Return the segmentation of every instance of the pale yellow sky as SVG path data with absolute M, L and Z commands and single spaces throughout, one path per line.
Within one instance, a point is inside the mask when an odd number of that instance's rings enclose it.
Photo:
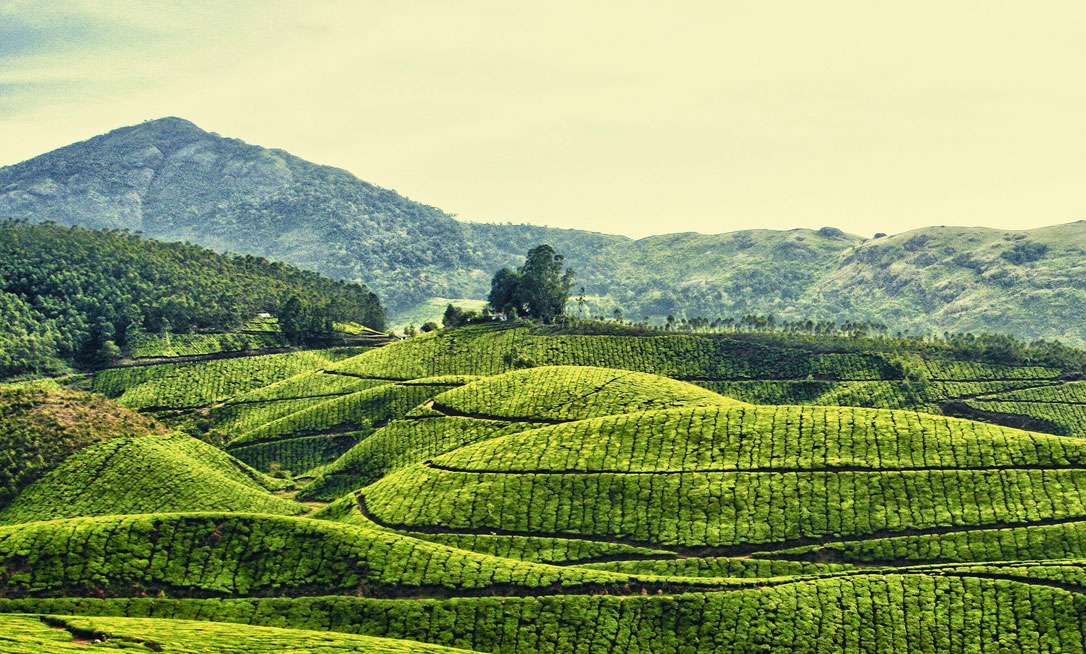
M 167 115 L 186 117 L 205 129 L 347 169 L 364 179 L 473 220 L 529 222 L 642 236 L 662 232 L 834 226 L 856 233 L 895 232 L 930 224 L 958 224 L 1020 229 L 1086 218 L 1086 4 L 1079 2 L 833 2 L 583 2 L 282 2 L 33 2 L 0 0 L 0 166 L 121 126 Z

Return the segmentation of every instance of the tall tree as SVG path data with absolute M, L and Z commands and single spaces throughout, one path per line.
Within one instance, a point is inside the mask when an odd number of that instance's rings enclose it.
M 290 344 L 298 344 L 302 341 L 306 320 L 305 309 L 297 295 L 291 295 L 283 304 L 277 316 L 281 333 Z
M 564 313 L 574 275 L 573 269 L 564 269 L 564 257 L 547 244 L 542 244 L 529 250 L 524 264 L 515 272 L 507 268 L 500 269 L 493 278 L 488 302 L 495 311 L 515 310 L 517 314 L 550 322 Z

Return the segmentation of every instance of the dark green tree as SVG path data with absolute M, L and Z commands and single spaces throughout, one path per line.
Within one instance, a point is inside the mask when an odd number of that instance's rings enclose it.
M 524 264 L 515 272 L 507 268 L 500 269 L 492 279 L 491 290 L 488 301 L 492 309 L 531 318 L 536 318 L 548 323 L 564 313 L 574 274 L 573 269 L 564 269 L 564 257 L 556 252 L 550 245 L 542 244 L 528 251 Z
M 295 295 L 291 295 L 282 305 L 277 317 L 281 333 L 288 343 L 297 344 L 301 342 L 307 319 L 304 306 L 299 298 Z
M 492 277 L 491 289 L 487 299 L 491 309 L 497 312 L 509 313 L 509 309 L 517 307 L 517 292 L 520 278 L 518 273 L 509 268 L 502 268 Z

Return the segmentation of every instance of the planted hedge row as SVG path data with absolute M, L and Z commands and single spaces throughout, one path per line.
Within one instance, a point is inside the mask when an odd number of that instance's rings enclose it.
M 516 534 L 576 537 L 591 536 L 662 546 L 725 546 L 725 554 L 774 543 L 795 545 L 849 535 L 887 535 L 916 529 L 1037 522 L 1052 519 L 1086 517 L 1086 469 L 919 470 L 915 471 L 638 474 L 516 474 L 451 472 L 418 465 L 395 472 L 365 489 L 364 504 L 378 522 L 413 531 L 471 530 L 474 534 L 500 530 Z
M 1018 367 L 964 361 L 942 360 L 926 361 L 914 355 L 906 365 L 894 354 L 874 352 L 819 353 L 804 349 L 754 343 L 727 338 L 682 334 L 665 334 L 646 336 L 553 334 L 535 334 L 525 327 L 485 325 L 438 331 L 381 348 L 342 363 L 342 370 L 368 376 L 406 379 L 443 374 L 495 375 L 526 366 L 582 365 L 634 370 L 678 378 L 717 379 L 801 379 L 866 380 L 904 379 L 909 370 L 935 380 L 1049 379 L 1058 377 L 1062 371 L 1038 366 Z
M 486 378 L 446 392 L 435 398 L 435 407 L 451 409 L 458 413 L 481 415 L 498 419 L 566 421 L 638 411 L 686 406 L 725 406 L 739 404 L 735 401 L 695 385 L 645 373 L 580 366 L 558 366 L 526 369 Z
M 347 634 L 332 634 L 321 631 L 282 629 L 256 626 L 147 618 L 110 618 L 96 617 L 0 615 L 0 650 L 6 654 L 56 654 L 87 651 L 87 641 L 100 643 L 103 647 L 180 654 L 199 652 L 214 652 L 226 654 L 280 654 L 284 652 L 318 652 L 325 654 L 453 654 L 466 651 L 408 641 Z M 81 636 L 82 641 L 73 641 L 75 635 Z
M 326 399 L 240 435 L 229 443 L 230 448 L 282 439 L 286 437 L 361 430 L 401 417 L 417 405 L 448 389 L 447 385 L 411 384 L 387 384 L 358 392 Z
M 1002 401 L 1023 402 L 1044 402 L 1078 404 L 1086 404 L 1086 382 L 1073 382 L 1069 383 L 1050 385 L 1039 387 L 1034 387 L 1001 394 L 998 399 Z
M 905 575 L 871 575 L 813 580 L 761 589 L 746 589 L 723 593 L 638 597 L 588 596 L 552 596 L 525 598 L 467 598 L 413 601 L 326 597 L 290 599 L 174 600 L 140 599 L 109 600 L 77 599 L 0 600 L 0 610 L 77 614 L 105 614 L 210 620 L 341 631 L 415 640 L 502 654 L 578 652 L 586 653 L 675 654 L 862 652 L 897 653 L 931 652 L 966 653 L 995 651 L 1020 653 L 1083 652 L 1085 607 L 1079 595 L 1051 587 L 1002 579 L 915 574 Z
M 317 469 L 335 461 L 370 434 L 370 430 L 292 438 L 267 443 L 231 448 L 230 454 L 247 464 L 259 470 L 267 472 L 275 470 L 288 471 L 295 477 L 305 476 L 313 473 Z
M 367 376 L 405 379 L 445 374 L 495 375 L 530 365 L 554 366 L 577 365 L 634 370 L 678 378 L 755 379 L 760 377 L 802 379 L 809 375 L 843 379 L 873 379 L 893 378 L 901 372 L 884 355 L 861 353 L 825 354 L 787 348 L 771 347 L 728 339 L 679 334 L 651 336 L 577 335 L 539 335 L 521 327 L 502 328 L 476 326 L 434 332 L 369 352 L 344 362 L 339 370 Z
M 74 517 L 130 513 L 168 512 L 201 510 L 246 511 L 281 514 L 296 514 L 305 511 L 301 505 L 274 496 L 266 489 L 275 483 L 214 447 L 185 435 L 113 438 L 81 450 L 22 492 L 0 515 L 0 523 L 16 523 Z
M 103 370 L 94 375 L 93 390 L 117 399 L 122 405 L 138 409 L 159 407 L 178 408 L 201 406 L 226 400 L 232 396 L 259 388 L 306 371 L 329 366 L 333 361 L 322 355 L 322 351 L 305 351 L 261 356 L 182 363 L 174 363 Z
M 925 534 L 836 542 L 776 552 L 769 555 L 805 560 L 836 561 L 855 563 L 888 563 L 938 561 L 965 562 L 1040 559 L 1063 559 L 1086 558 L 1086 520 L 1057 524 L 1044 524 L 1005 528 L 965 529 L 945 533 Z
M 674 554 L 665 550 L 646 548 L 614 543 L 563 538 L 553 538 L 530 536 L 507 536 L 484 534 L 437 534 L 411 533 L 413 537 L 454 547 L 499 557 L 559 565 L 580 564 L 598 560 L 624 559 L 652 557 L 663 557 L 674 558 Z M 664 574 L 646 571 L 638 574 Z M 677 574 L 669 576 L 686 576 Z
M 718 557 L 686 557 L 665 559 L 634 559 L 587 563 L 583 567 L 631 574 L 676 577 L 725 577 L 762 578 L 804 575 L 816 575 L 853 570 L 853 566 L 840 563 L 818 563 L 805 561 Z
M 894 409 L 906 409 L 940 414 L 939 405 L 948 401 L 1036 386 L 1037 381 L 969 381 L 951 382 L 869 381 L 854 382 L 757 380 L 759 381 L 698 381 L 697 384 L 722 395 L 757 404 L 791 404 L 851 406 Z
M 1054 467 L 1086 464 L 1086 440 L 1034 433 L 980 422 L 902 411 L 845 407 L 748 405 L 725 408 L 690 408 L 634 413 L 541 427 L 468 445 L 433 459 L 434 467 L 468 471 L 551 471 L 612 472 L 853 469 L 986 468 L 1025 466 Z
M 1037 421 L 1042 421 L 1064 431 L 1069 435 L 1081 438 L 1086 437 L 1086 404 L 1069 404 L 1038 402 L 1016 402 L 984 399 L 968 402 L 968 406 L 982 411 L 998 413 L 1008 416 L 1020 416 Z
M 489 587 L 508 594 L 518 587 L 578 592 L 580 586 L 615 586 L 635 581 L 630 575 L 571 567 L 557 567 L 484 555 L 382 531 L 323 521 L 236 513 L 187 513 L 83 518 L 0 528 L 0 595 L 8 597 L 82 595 L 131 596 L 162 591 L 173 596 L 317 595 L 330 594 L 408 596 L 419 594 L 454 594 Z
M 267 401 L 279 401 L 297 398 L 307 398 L 361 391 L 388 383 L 388 381 L 362 378 L 329 373 L 322 370 L 314 370 L 300 373 L 296 375 L 230 398 L 226 403 L 231 404 Z
M 373 433 L 324 469 L 298 494 L 301 499 L 330 501 L 376 481 L 385 475 L 403 467 L 421 462 L 470 443 L 525 429 L 531 425 L 458 417 L 430 417 L 432 418 L 396 420 Z

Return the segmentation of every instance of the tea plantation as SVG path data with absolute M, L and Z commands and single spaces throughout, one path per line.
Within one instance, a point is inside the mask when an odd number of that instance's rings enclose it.
M 666 333 L 583 333 L 511 322 L 443 329 L 383 346 L 238 353 L 274 342 L 274 331 L 143 343 L 155 358 L 66 380 L 75 390 L 44 382 L 0 387 L 0 652 L 73 652 L 94 649 L 175 652 L 468 652 L 509 653 L 1078 652 L 1086 645 L 1086 370 L 1056 361 L 1013 360 L 929 349 Z M 202 361 L 203 349 L 223 354 Z

